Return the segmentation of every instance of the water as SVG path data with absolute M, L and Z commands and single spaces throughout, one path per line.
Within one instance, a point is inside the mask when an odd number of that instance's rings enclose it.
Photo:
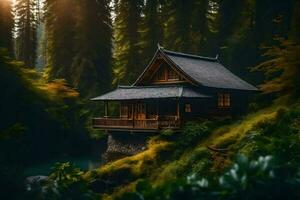
M 69 157 L 67 158 L 63 158 L 59 159 L 51 160 L 38 164 L 31 166 L 25 169 L 25 176 L 31 176 L 46 175 L 46 176 L 50 174 L 52 170 L 52 167 L 58 162 L 69 162 L 75 165 L 75 167 L 77 167 L 84 171 L 91 170 L 97 168 L 101 166 L 101 161 L 100 157 L 96 158 L 97 157 Z

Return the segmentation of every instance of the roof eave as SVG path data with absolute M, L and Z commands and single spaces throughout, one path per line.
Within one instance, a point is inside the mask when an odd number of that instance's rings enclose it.
M 156 58 L 158 54 L 161 50 L 160 51 L 161 47 L 159 45 L 158 48 L 155 53 L 153 57 L 147 66 L 141 74 L 137 79 L 132 85 L 133 86 L 137 86 L 139 84 L 143 77 L 146 72 L 151 65 L 152 65 Z

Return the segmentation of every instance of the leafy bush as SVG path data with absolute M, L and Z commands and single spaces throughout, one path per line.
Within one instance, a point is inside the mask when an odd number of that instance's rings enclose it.
M 184 146 L 186 146 L 193 143 L 194 142 L 198 142 L 198 141 L 203 139 L 211 132 L 212 128 L 212 123 L 209 121 L 205 121 L 201 123 L 197 122 L 187 122 L 183 130 L 183 132 L 180 138 L 179 139 L 180 144 Z
M 160 134 L 165 137 L 169 137 L 173 135 L 174 133 L 175 132 L 171 129 L 165 129 L 161 131 Z
M 99 196 L 94 193 L 88 189 L 88 185 L 86 181 L 82 178 L 83 173 L 80 169 L 75 167 L 71 163 L 67 162 L 68 163 L 56 163 L 54 167 L 53 166 L 53 171 L 50 175 L 45 183 L 42 183 L 38 188 L 38 186 L 28 191 L 27 196 L 28 199 L 54 199 L 63 200 L 67 199 L 74 200 L 78 199 L 79 200 L 88 200 L 99 199 Z
M 148 182 L 144 180 L 137 184 L 135 193 L 126 193 L 118 199 L 123 199 L 132 200 L 130 199 L 150 200 L 154 199 L 161 200 L 205 199 L 209 200 L 216 199 L 255 199 L 259 200 L 272 199 L 283 199 L 288 197 L 288 199 L 299 199 L 300 195 L 299 191 L 300 185 L 299 175 L 295 174 L 289 177 L 282 177 L 278 172 L 280 168 L 275 164 L 271 156 L 262 156 L 255 160 L 250 161 L 246 156 L 238 156 L 235 163 L 224 174 L 219 177 L 213 177 L 209 179 L 199 177 L 195 174 L 188 176 L 184 179 L 180 179 L 174 182 L 168 182 L 158 187 L 154 187 Z

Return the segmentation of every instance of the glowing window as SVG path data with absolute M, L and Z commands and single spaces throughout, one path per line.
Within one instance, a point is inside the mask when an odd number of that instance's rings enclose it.
M 191 112 L 191 104 L 185 104 L 185 112 L 189 112 L 187 113 Z
M 218 107 L 230 107 L 231 105 L 231 98 L 230 94 L 226 93 L 219 93 L 218 96 Z

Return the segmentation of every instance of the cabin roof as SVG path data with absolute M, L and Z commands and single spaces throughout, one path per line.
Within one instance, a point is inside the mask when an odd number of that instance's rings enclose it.
M 220 63 L 217 57 L 213 58 L 194 55 L 177 52 L 167 50 L 159 46 L 158 50 L 151 62 L 153 62 L 158 53 L 159 53 L 166 59 L 174 65 L 180 72 L 191 80 L 198 85 L 215 88 L 233 89 L 253 91 L 257 90 L 257 88 L 243 80 L 234 74 Z M 139 85 L 142 81 L 144 75 L 151 64 L 151 63 L 149 65 L 133 85 Z
M 188 87 L 182 86 L 119 86 L 118 88 L 110 92 L 98 97 L 92 99 L 90 100 L 98 101 L 102 101 L 125 100 L 134 100 L 147 99 L 180 98 L 209 98 L 210 96 L 201 93 L 195 88 Z

